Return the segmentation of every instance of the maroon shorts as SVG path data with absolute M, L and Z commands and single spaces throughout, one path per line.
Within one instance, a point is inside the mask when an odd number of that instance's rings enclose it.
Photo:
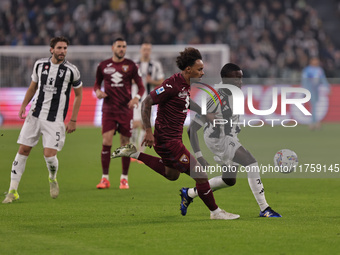
M 197 163 L 196 159 L 191 155 L 184 145 L 181 140 L 174 140 L 169 142 L 161 144 L 157 144 L 153 147 L 157 153 L 162 159 L 164 165 L 168 167 L 173 168 L 183 173 L 188 172 L 189 174 L 190 169 L 190 165 L 195 166 Z
M 115 134 L 117 131 L 122 135 L 127 137 L 131 137 L 132 127 L 132 122 L 133 114 L 123 114 L 109 113 L 103 112 L 102 117 L 102 134 L 107 132 L 111 130 L 115 130 Z

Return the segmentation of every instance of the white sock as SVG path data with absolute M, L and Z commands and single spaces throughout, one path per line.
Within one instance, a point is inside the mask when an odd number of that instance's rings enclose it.
M 210 179 L 209 178 L 209 183 L 212 190 L 215 191 L 223 188 L 230 187 L 230 186 L 225 183 L 222 178 L 222 176 L 217 176 Z M 196 188 L 190 188 L 188 191 L 188 193 L 189 197 L 194 198 L 198 196 L 198 193 Z
M 58 167 L 59 163 L 58 162 L 57 156 L 47 157 L 44 156 L 46 163 L 47 168 L 49 172 L 49 177 L 51 180 L 55 180 L 57 175 Z
M 139 128 L 139 134 L 137 142 L 138 142 L 138 147 L 140 152 L 144 152 L 145 148 L 145 145 L 141 145 L 142 142 L 145 136 L 145 130 L 141 128 L 140 130 Z
M 120 180 L 124 179 L 128 180 L 128 175 L 121 174 Z
M 260 176 L 260 174 L 258 164 L 257 162 L 256 162 L 252 164 L 248 166 L 246 166 L 251 168 L 251 170 L 252 171 L 248 172 L 248 182 L 250 187 L 257 202 L 259 206 L 261 211 L 262 211 L 268 207 L 269 206 L 265 198 L 264 189 Z
M 143 152 L 145 150 L 145 146 L 144 145 L 142 146 L 141 144 L 144 138 L 145 134 L 145 130 L 141 128 L 136 128 L 132 130 L 131 142 L 136 146 L 137 150 Z
M 140 155 L 140 151 L 136 151 L 138 152 L 132 153 L 129 157 L 131 158 L 138 159 L 139 155 Z
M 18 153 L 17 153 L 15 157 L 14 161 L 12 165 L 11 176 L 11 180 L 9 190 L 17 190 L 23 173 L 24 173 L 25 169 L 26 163 L 28 156 L 22 155 Z
M 102 178 L 107 178 L 105 179 L 109 180 L 109 175 L 104 175 L 103 173 Z

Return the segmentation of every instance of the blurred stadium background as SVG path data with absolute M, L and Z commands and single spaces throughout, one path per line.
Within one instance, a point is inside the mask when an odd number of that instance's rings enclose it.
M 0 123 L 9 126 L 22 123 L 17 119 L 17 112 L 29 83 L 33 65 L 35 60 L 49 55 L 49 41 L 52 36 L 63 35 L 71 40 L 67 58 L 79 67 L 85 87 L 85 94 L 80 117 L 80 124 L 93 125 L 100 119 L 100 104 L 92 94 L 92 87 L 94 82 L 96 66 L 100 61 L 111 55 L 111 44 L 114 37 L 121 36 L 125 37 L 128 44 L 127 57 L 134 59 L 138 56 L 139 45 L 145 41 L 154 43 L 153 56 L 162 62 L 166 77 L 177 71 L 174 60 L 180 50 L 190 44 L 202 50 L 206 66 L 206 76 L 216 76 L 221 65 L 228 61 L 237 63 L 243 68 L 247 84 L 269 85 L 275 79 L 283 79 L 292 85 L 299 85 L 302 68 L 308 64 L 309 57 L 314 56 L 320 57 L 322 65 L 332 86 L 330 98 L 326 98 L 326 112 L 323 116 L 325 121 L 339 121 L 339 104 L 336 99 L 340 93 L 337 79 L 340 68 L 340 34 L 336 32 L 340 19 L 340 2 L 333 0 L 320 1 L 290 0 L 260 0 L 244 1 L 190 0 L 180 1 L 148 0 L 144 1 L 130 0 L 126 1 L 82 0 L 69 1 L 59 0 L 48 1 L 36 0 L 1 0 L 0 5 Z

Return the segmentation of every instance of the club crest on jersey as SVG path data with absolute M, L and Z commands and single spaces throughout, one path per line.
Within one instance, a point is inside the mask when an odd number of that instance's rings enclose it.
M 158 95 L 164 92 L 165 90 L 163 86 L 157 89 L 156 90 L 156 94 Z
M 102 71 L 106 74 L 111 74 L 115 72 L 117 70 L 115 68 L 111 67 L 107 67 Z
M 61 69 L 59 71 L 59 77 L 62 78 L 65 72 L 65 70 Z
M 189 163 L 189 159 L 187 155 L 185 154 L 184 154 L 180 157 L 179 161 L 185 164 L 188 164 Z
M 126 72 L 128 71 L 129 67 L 129 65 L 123 65 L 122 68 L 123 71 Z

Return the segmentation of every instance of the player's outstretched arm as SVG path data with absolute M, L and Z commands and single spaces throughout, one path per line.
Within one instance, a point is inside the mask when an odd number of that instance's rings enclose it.
M 151 148 L 154 144 L 154 137 L 152 133 L 151 120 L 150 121 L 151 113 L 151 108 L 153 104 L 153 100 L 151 96 L 149 94 L 144 100 L 142 103 L 141 108 L 142 117 L 143 125 L 146 131 L 144 139 L 142 143 L 142 144 Z

